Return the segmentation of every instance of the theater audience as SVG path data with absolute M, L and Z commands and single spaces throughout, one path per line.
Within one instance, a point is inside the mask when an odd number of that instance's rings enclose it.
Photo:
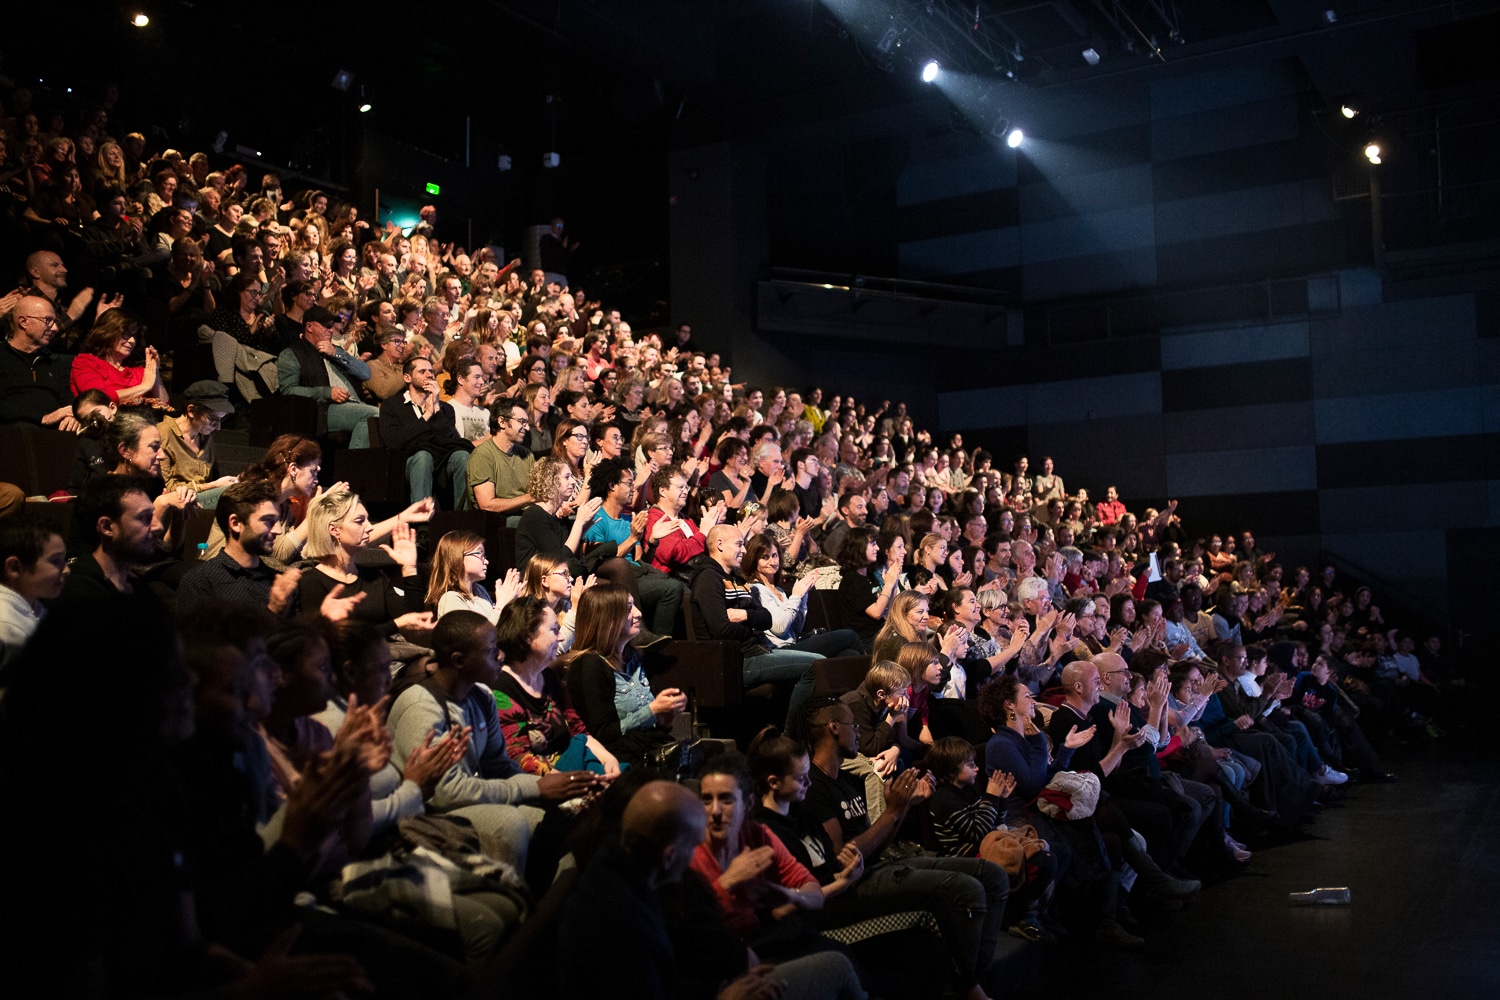
M 111 874 L 105 897 L 64 864 L 48 869 L 94 902 L 69 931 L 112 981 L 193 996 L 278 969 L 292 984 L 275 995 L 463 990 L 464 971 L 409 936 L 344 913 L 325 882 L 346 860 L 370 862 L 401 839 L 405 820 L 465 817 L 486 850 L 546 887 L 576 814 L 587 826 L 561 940 L 621 961 L 568 962 L 550 986 L 655 996 L 771 996 L 780 980 L 811 995 L 861 995 L 850 960 L 803 933 L 927 913 L 955 967 L 907 969 L 960 995 L 983 996 L 996 934 L 1139 946 L 1127 905 L 1188 900 L 1269 826 L 1298 830 L 1344 781 L 1384 782 L 1387 745 L 1471 714 L 1465 687 L 1406 632 L 1394 603 L 1336 572 L 1288 571 L 1246 531 L 1190 539 L 1170 504 L 1134 515 L 1112 485 L 1096 505 L 1046 458 L 1002 476 L 988 453 L 916 428 L 902 407 L 736 384 L 717 356 L 668 351 L 599 303 L 418 232 L 372 231 L 324 192 L 301 192 L 290 230 L 278 180 L 252 196 L 214 156 L 101 142 L 88 190 L 74 190 L 66 153 L 89 154 L 98 135 L 37 140 L 36 208 L 56 207 L 96 268 L 116 269 L 122 284 L 68 293 L 70 252 L 32 252 L 24 290 L 1 297 L 0 422 L 79 431 L 69 565 L 59 536 L 29 516 L 0 523 L 0 659 L 7 689 L 0 739 L 35 747 L 39 722 L 9 712 L 63 690 L 41 671 L 102 627 L 132 636 L 110 660 L 78 667 L 111 695 L 108 714 L 83 706 L 93 741 L 125 756 L 140 780 L 60 808 L 84 830 L 101 814 L 129 836 L 43 845 Z M 648 768 L 689 771 L 688 691 L 650 685 L 642 648 L 691 633 L 740 643 L 744 685 L 783 681 L 803 743 L 765 733 L 750 747 L 754 790 L 734 754 L 700 770 L 701 802 L 649 780 Z M 220 428 L 234 393 L 314 398 L 328 428 L 364 448 L 369 415 L 406 462 L 411 506 L 378 524 L 345 482 L 319 489 L 324 443 L 286 433 L 237 479 Z M 455 890 L 452 953 L 476 965 L 498 949 L 521 916 Z M 1030 824 L 1047 848 L 1014 868 L 1009 919 L 1004 872 L 973 857 L 987 834 Z M 839 700 L 810 698 L 819 657 L 870 653 L 862 683 Z M 1048 815 L 1049 784 L 1086 771 L 1107 791 L 1090 817 Z M 179 715 L 190 695 L 158 599 L 171 608 L 194 676 L 198 728 L 140 732 L 138 720 Z M 885 857 L 914 808 L 951 859 Z M 195 504 L 215 510 L 208 544 L 195 562 L 173 558 Z M 476 521 L 431 539 L 413 529 L 434 514 L 434 487 Z M 233 385 L 211 381 L 200 325 L 235 347 Z M 876 935 L 849 952 L 881 984 L 905 956 L 884 954 Z M 514 521 L 517 566 L 485 543 L 491 514 Z M 256 959 L 297 918 L 311 954 Z M 143 223 L 122 187 L 145 179 L 158 219 Z M 140 412 L 166 401 L 165 372 L 189 386 L 174 416 Z M 197 941 L 249 957 L 210 973 Z M 98 174 L 99 220 L 75 217 Z M 712 720 L 717 737 L 748 716 L 741 707 Z M 6 771 L 0 780 L 39 799 L 37 786 Z M 293 908 L 297 892 L 316 895 L 322 909 Z M 440 354 L 451 404 L 433 383 Z M 194 228 L 222 261 L 206 264 Z M 666 651 L 691 667 L 690 643 Z M 181 899 L 197 916 L 173 923 Z

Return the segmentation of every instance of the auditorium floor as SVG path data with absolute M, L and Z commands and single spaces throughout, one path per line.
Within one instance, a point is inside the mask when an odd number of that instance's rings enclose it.
M 1206 888 L 1196 904 L 1148 923 L 1144 950 L 1028 946 L 1009 937 L 1002 947 L 1003 987 L 996 997 L 1122 996 L 1224 999 L 1308 996 L 1380 998 L 1500 997 L 1500 761 L 1467 753 L 1446 742 L 1397 748 L 1386 761 L 1401 774 L 1397 784 L 1352 788 L 1343 804 L 1323 811 L 1306 838 L 1257 851 L 1248 874 Z M 1322 886 L 1349 886 L 1352 906 L 1293 908 L 1287 903 L 1287 893 Z

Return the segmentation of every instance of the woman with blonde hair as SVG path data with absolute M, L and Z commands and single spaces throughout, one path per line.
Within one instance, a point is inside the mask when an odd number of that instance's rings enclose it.
M 929 596 L 915 589 L 899 592 L 892 601 L 885 620 L 874 642 L 874 661 L 893 660 L 902 643 L 914 641 L 924 641 L 930 633 L 927 627 L 929 607 Z
M 447 533 L 439 541 L 434 551 L 430 580 L 426 595 L 426 606 L 434 610 L 436 620 L 458 609 L 472 611 L 484 616 L 494 625 L 498 620 L 501 612 L 520 590 L 520 574 L 511 568 L 496 585 L 497 595 L 493 600 L 483 584 L 489 566 L 483 538 L 474 532 L 455 530 Z
M 567 652 L 574 644 L 577 617 L 573 607 L 587 590 L 595 585 L 597 577 L 590 575 L 581 579 L 575 584 L 573 575 L 566 561 L 552 556 L 538 554 L 528 561 L 524 577 L 521 581 L 519 593 L 522 597 L 540 602 L 551 608 L 557 614 L 560 636 L 560 652 Z
M 371 543 L 373 533 L 369 515 L 359 496 L 346 488 L 323 493 L 311 502 L 307 518 L 307 540 L 303 547 L 303 556 L 317 561 L 317 566 L 303 572 L 298 587 L 303 608 L 322 607 L 324 616 L 335 622 L 348 617 L 378 625 L 387 635 L 402 630 L 424 630 L 432 628 L 433 615 L 424 610 L 424 592 L 417 584 L 417 550 L 414 531 L 407 523 L 398 523 L 392 532 L 390 544 L 381 543 L 381 549 L 399 566 L 404 589 L 397 589 L 379 567 L 361 567 L 356 560 L 360 552 Z M 330 597 L 335 598 L 325 607 L 324 600 Z

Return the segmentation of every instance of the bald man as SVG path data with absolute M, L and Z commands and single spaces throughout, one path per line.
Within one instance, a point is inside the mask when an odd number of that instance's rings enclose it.
M 744 655 L 742 677 L 747 688 L 766 683 L 792 683 L 788 722 L 795 718 L 803 702 L 812 694 L 814 683 L 812 663 L 829 656 L 861 656 L 858 636 L 847 628 L 800 639 L 795 635 L 805 614 L 805 592 L 799 599 L 791 620 L 780 634 L 772 634 L 773 616 L 739 574 L 739 565 L 744 553 L 743 528 L 722 524 L 711 527 L 706 538 L 706 559 L 690 580 L 690 601 L 704 638 L 739 641 Z
M 53 353 L 49 347 L 57 331 L 57 316 L 52 302 L 46 297 L 28 294 L 17 297 L 8 321 L 8 336 L 4 348 L 0 350 L 0 423 L 27 424 L 52 427 L 75 433 L 80 427 L 72 414 L 73 397 L 70 388 L 71 355 Z
M 565 996 L 601 996 L 621 992 L 643 997 L 675 997 L 677 993 L 676 961 L 656 897 L 656 887 L 680 879 L 705 833 L 705 812 L 699 800 L 686 788 L 666 781 L 653 781 L 641 787 L 626 806 L 619 841 L 605 846 L 580 877 L 563 915 L 558 966 Z M 588 941 L 586 961 L 570 952 Z
M 65 328 L 79 321 L 94 298 L 94 288 L 88 287 L 81 289 L 64 308 L 62 294 L 67 285 L 68 270 L 60 256 L 53 252 L 44 250 L 31 253 L 26 260 L 26 269 L 29 281 L 29 293 L 45 297 L 59 312 L 57 317 L 61 326 Z M 101 298 L 98 312 L 102 313 L 123 303 L 123 296 Z
M 1117 685 L 1122 677 L 1128 693 L 1130 671 L 1116 654 L 1100 654 L 1092 661 L 1076 661 L 1065 666 L 1060 679 L 1067 698 L 1054 712 L 1048 726 L 1048 736 L 1059 745 L 1075 727 L 1080 731 L 1094 725 L 1094 738 L 1075 750 L 1070 768 L 1095 773 L 1110 793 L 1109 805 L 1100 805 L 1100 823 L 1120 822 L 1114 811 L 1146 838 L 1149 852 L 1140 851 L 1128 835 L 1121 839 L 1125 858 L 1140 875 L 1146 892 L 1176 898 L 1198 891 L 1198 881 L 1177 876 L 1177 865 L 1203 821 L 1192 802 L 1163 783 L 1153 747 L 1143 727 L 1145 719 L 1125 701 L 1100 700 L 1104 681 Z
M 865 996 L 852 963 L 840 953 L 822 952 L 773 966 L 748 966 L 751 954 L 726 927 L 699 927 L 680 945 L 705 949 L 680 963 L 656 896 L 660 886 L 680 881 L 705 834 L 705 807 L 683 786 L 655 780 L 640 787 L 625 808 L 619 840 L 605 845 L 581 874 L 564 910 L 556 964 L 565 996 L 600 996 L 622 994 L 649 1000 L 672 1000 L 716 990 L 717 1000 L 753 1000 L 778 997 L 862 1000 Z

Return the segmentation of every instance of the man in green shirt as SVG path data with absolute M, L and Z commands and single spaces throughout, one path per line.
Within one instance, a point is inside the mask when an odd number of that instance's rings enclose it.
M 527 489 L 534 458 L 521 442 L 528 437 L 529 421 L 524 403 L 509 399 L 501 399 L 491 408 L 496 429 L 493 434 L 476 446 L 470 455 L 467 468 L 469 491 L 469 508 L 505 514 L 518 514 L 520 509 L 533 502 Z

